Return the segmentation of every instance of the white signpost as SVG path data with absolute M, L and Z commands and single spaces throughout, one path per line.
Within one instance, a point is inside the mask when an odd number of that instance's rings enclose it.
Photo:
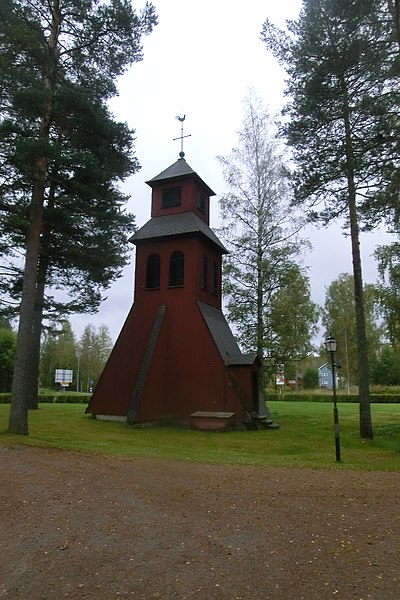
M 55 383 L 59 383 L 61 387 L 65 388 L 69 387 L 70 383 L 72 383 L 73 379 L 73 370 L 69 369 L 56 369 L 55 372 Z

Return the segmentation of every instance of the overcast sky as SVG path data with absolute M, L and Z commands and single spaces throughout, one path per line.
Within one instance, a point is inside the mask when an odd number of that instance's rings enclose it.
M 241 126 L 243 111 L 242 103 L 250 87 L 254 89 L 272 113 L 279 113 L 284 104 L 284 73 L 259 39 L 262 25 L 267 17 L 282 27 L 286 19 L 297 18 L 301 0 L 249 0 L 240 3 L 229 0 L 154 0 L 160 23 L 144 41 L 144 60 L 132 67 L 119 83 L 119 96 L 110 103 L 115 117 L 136 130 L 136 152 L 142 169 L 123 184 L 123 189 L 131 198 L 127 208 L 136 215 L 137 226 L 141 226 L 150 218 L 151 188 L 144 183 L 179 159 L 180 142 L 172 139 L 180 136 L 180 124 L 174 116 L 186 114 L 185 133 L 192 135 L 184 141 L 185 157 L 188 163 L 217 194 L 211 201 L 211 226 L 218 226 L 218 195 L 227 191 L 216 155 L 228 155 L 237 142 L 236 132 Z M 325 289 L 340 273 L 352 271 L 350 240 L 342 235 L 338 226 L 323 230 L 309 229 L 303 234 L 310 239 L 314 249 L 303 260 L 309 268 L 313 300 L 321 305 L 324 301 Z M 132 261 L 122 277 L 106 292 L 107 298 L 96 315 L 76 315 L 71 318 L 73 330 L 79 337 L 87 323 L 108 325 L 113 341 L 117 337 L 132 303 L 134 278 L 132 249 Z M 376 278 L 375 262 L 370 256 L 380 239 L 377 234 L 363 236 L 361 241 L 365 282 L 374 282 Z

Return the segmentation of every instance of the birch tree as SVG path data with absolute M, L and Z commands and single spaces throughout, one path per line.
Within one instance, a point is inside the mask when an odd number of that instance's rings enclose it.
M 290 174 L 286 163 L 284 146 L 279 138 L 277 127 L 267 110 L 258 98 L 251 93 L 244 103 L 244 117 L 241 129 L 238 133 L 238 145 L 228 157 L 219 157 L 225 180 L 230 190 L 219 199 L 223 227 L 219 230 L 230 253 L 225 259 L 223 286 L 228 318 L 234 325 L 243 348 L 248 351 L 255 351 L 264 362 L 264 366 L 273 366 L 279 355 L 282 330 L 273 308 L 283 297 L 278 295 L 285 289 L 289 293 L 294 290 L 293 279 L 296 270 L 296 279 L 302 274 L 295 262 L 305 245 L 298 234 L 303 223 L 289 211 L 291 196 Z M 301 317 L 309 326 L 310 337 L 315 321 L 315 314 L 311 308 L 310 314 Z M 308 306 L 313 306 L 306 292 Z M 265 382 L 261 379 L 262 391 Z M 292 304 L 296 302 L 295 292 Z M 289 318 L 295 316 L 289 311 Z M 296 342 L 292 339 L 291 343 L 295 346 Z

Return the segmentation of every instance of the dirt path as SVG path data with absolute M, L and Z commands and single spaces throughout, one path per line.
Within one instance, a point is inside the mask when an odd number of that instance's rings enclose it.
M 0 532 L 0 598 L 5 600 L 114 599 L 217 599 L 238 600 L 293 599 L 400 600 L 400 474 L 217 466 L 142 459 L 118 459 L 32 448 L 0 449 L 1 479 Z

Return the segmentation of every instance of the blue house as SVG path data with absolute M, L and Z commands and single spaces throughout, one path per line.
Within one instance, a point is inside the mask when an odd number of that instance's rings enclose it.
M 331 366 L 327 363 L 325 363 L 318 368 L 319 386 L 320 388 L 324 388 L 333 389 L 333 379 Z M 335 379 L 336 389 L 338 386 L 338 376 L 335 368 Z

